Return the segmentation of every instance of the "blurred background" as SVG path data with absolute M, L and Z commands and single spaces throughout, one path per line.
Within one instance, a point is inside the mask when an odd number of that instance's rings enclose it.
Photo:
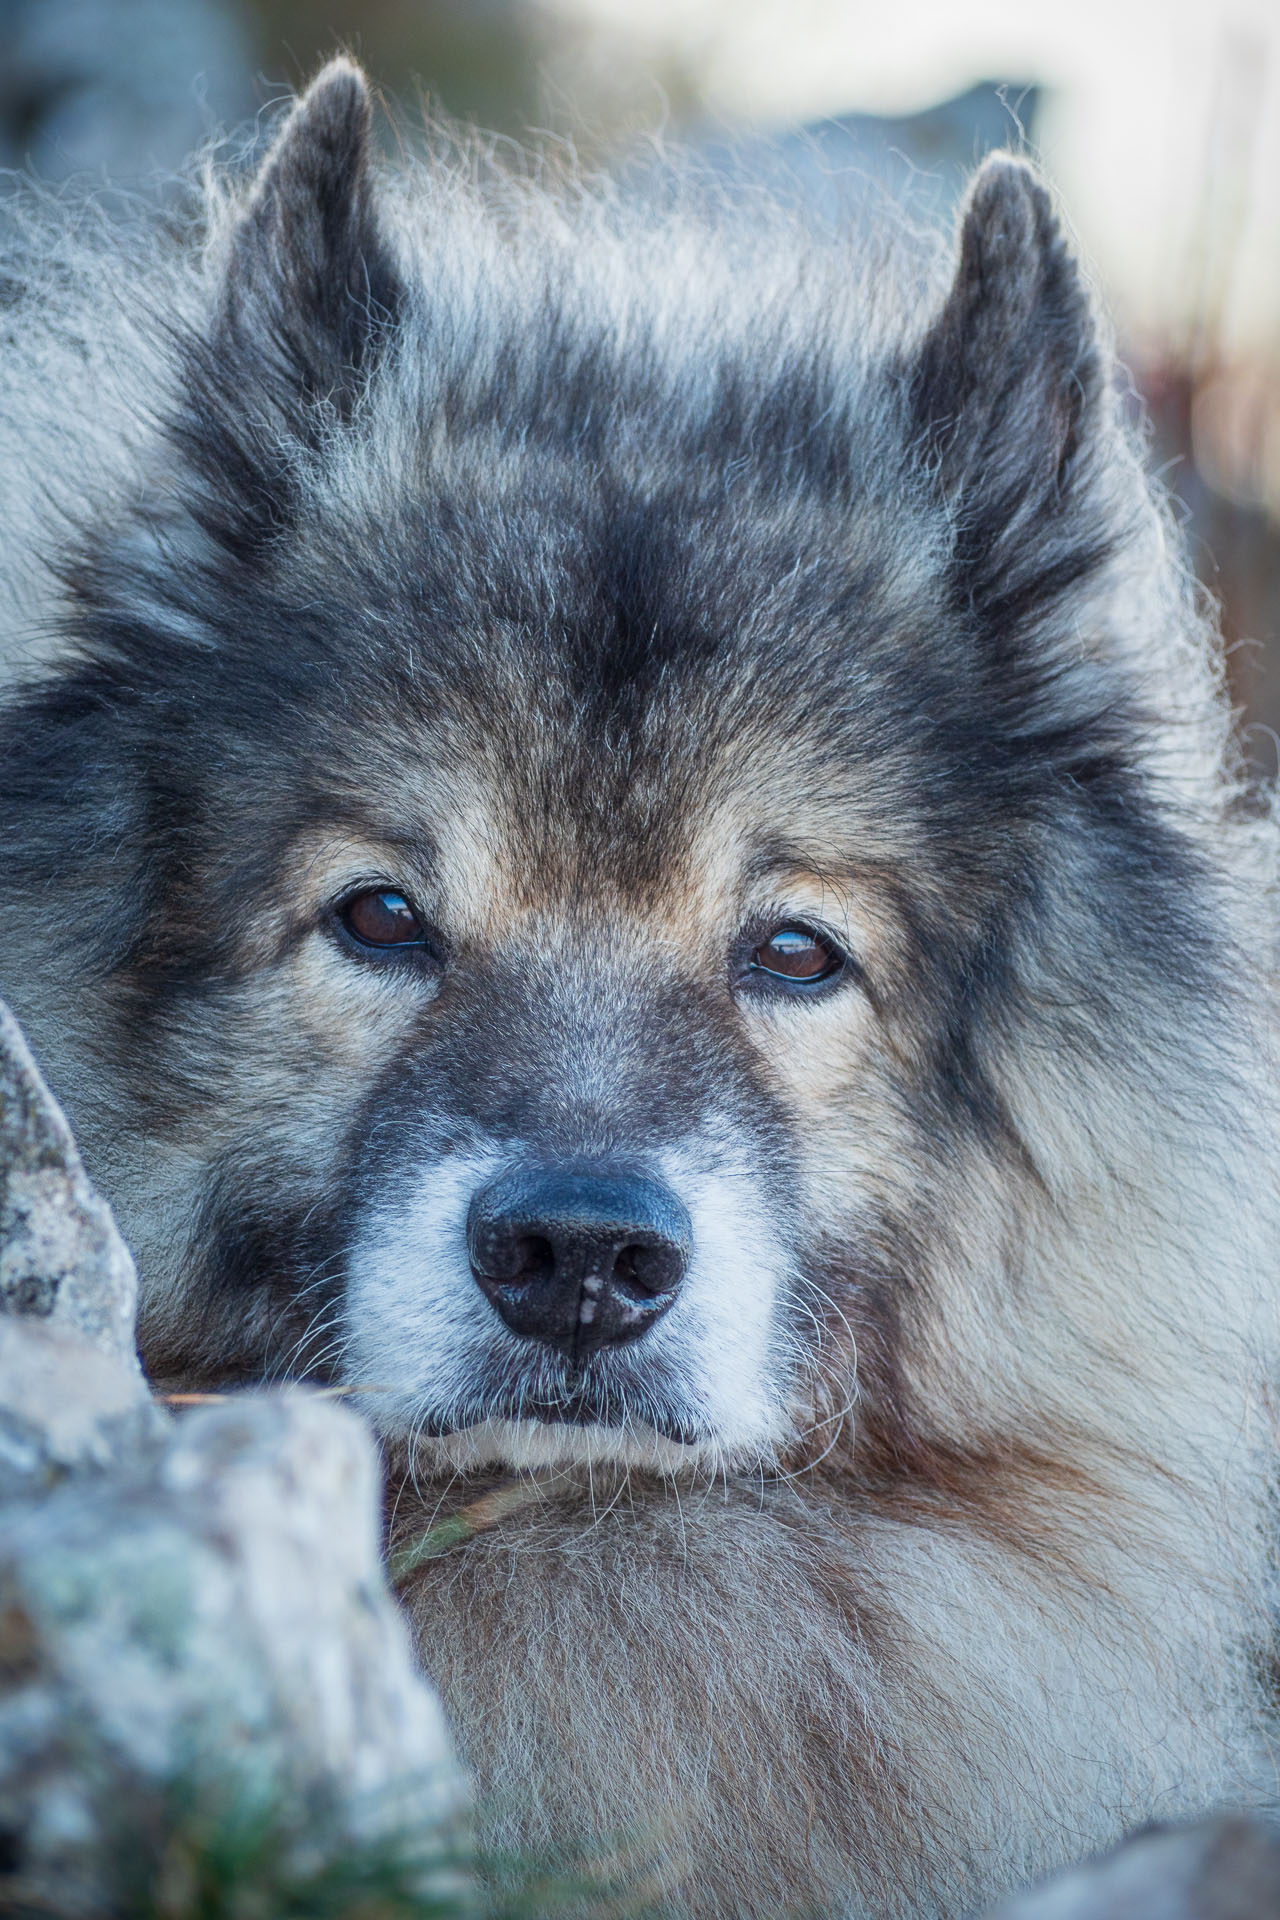
M 424 104 L 519 139 L 536 130 L 567 140 L 593 164 L 654 133 L 702 144 L 713 157 L 743 146 L 792 190 L 824 197 L 862 191 L 869 173 L 926 210 L 953 201 L 971 164 L 992 145 L 1029 144 L 1061 189 L 1079 240 L 1116 317 L 1123 356 L 1153 418 L 1157 458 L 1187 520 L 1198 573 L 1222 606 L 1235 693 L 1247 712 L 1252 756 L 1274 769 L 1280 729 L 1280 0 L 833 0 L 0 0 L 0 165 L 55 179 L 87 172 L 129 182 L 171 168 L 211 133 L 250 122 L 340 45 L 357 53 L 410 130 Z

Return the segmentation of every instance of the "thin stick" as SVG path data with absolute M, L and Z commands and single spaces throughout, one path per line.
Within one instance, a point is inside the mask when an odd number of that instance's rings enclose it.
M 478 1534 L 491 1528 L 510 1515 L 541 1499 L 547 1491 L 559 1483 L 561 1475 L 545 1479 L 515 1478 L 504 1481 L 449 1517 L 435 1524 L 409 1546 L 401 1549 L 390 1557 L 389 1569 L 392 1585 L 399 1585 L 426 1562 L 468 1542 Z
M 251 1387 L 227 1392 L 174 1392 L 154 1396 L 167 1406 L 187 1406 L 223 1403 L 237 1398 Z M 395 1390 L 387 1386 L 367 1384 L 355 1384 L 306 1389 L 319 1398 L 338 1398 L 364 1394 L 386 1393 Z M 260 1387 L 299 1385 L 307 1386 L 306 1382 L 268 1381 L 259 1382 Z

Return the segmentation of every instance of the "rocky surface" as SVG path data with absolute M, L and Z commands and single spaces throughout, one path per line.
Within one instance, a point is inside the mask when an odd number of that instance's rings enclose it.
M 1248 1817 L 1226 1817 L 1189 1828 L 1158 1829 L 1139 1835 L 1105 1859 L 1072 1870 L 1040 1888 L 1000 1907 L 988 1920 L 1280 1920 L 1280 1836 L 1273 1827 Z
M 137 1284 L 133 1262 L 107 1206 L 90 1185 L 66 1120 L 43 1081 L 13 1016 L 0 1001 L 0 1313 L 74 1329 L 135 1374 L 138 1370 L 135 1347 Z
M 134 1342 L 137 1287 L 134 1265 L 105 1202 L 93 1191 L 68 1126 L 47 1088 L 12 1017 L 0 1002 L 0 1500 L 49 1489 L 70 1472 L 108 1469 L 120 1455 L 161 1437 L 167 1422 L 151 1399 L 137 1360 Z
M 404 1833 L 439 1834 L 455 1823 L 465 1798 L 435 1696 L 414 1671 L 407 1632 L 384 1582 L 380 1558 L 378 1457 L 357 1417 L 304 1389 L 242 1394 L 173 1418 L 153 1404 L 133 1351 L 133 1265 L 12 1020 L 0 1009 L 0 1789 L 0 1911 L 102 1912 L 106 1876 L 130 1832 L 157 1834 L 175 1803 L 248 1807 L 312 1857 Z
M 246 1799 L 280 1819 L 297 1807 L 328 1837 L 344 1828 L 356 1837 L 438 1824 L 458 1806 L 458 1784 L 436 1700 L 414 1672 L 405 1628 L 383 1583 L 379 1561 L 375 1449 L 354 1417 L 304 1392 L 246 1396 L 184 1416 L 164 1444 L 147 1446 L 110 1472 L 70 1477 L 53 1492 L 6 1508 L 0 1547 L 0 1830 L 27 1886 L 90 1903 L 121 1791 L 129 1796 L 128 1824 L 174 1789 Z
M 168 1426 L 164 1415 L 152 1402 L 139 1375 L 71 1330 L 48 1323 L 20 1321 L 0 1315 L 0 1513 L 9 1500 L 51 1489 L 71 1473 L 106 1472 L 123 1457 L 161 1438 Z

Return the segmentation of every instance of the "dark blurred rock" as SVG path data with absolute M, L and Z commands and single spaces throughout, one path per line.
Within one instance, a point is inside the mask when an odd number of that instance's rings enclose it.
M 1073 1870 L 1034 1891 L 1001 1906 L 988 1920 L 1280 1920 L 1280 1836 L 1272 1826 L 1246 1816 L 1229 1816 L 1189 1828 L 1156 1830 L 1137 1836 L 1106 1859 Z
M 253 52 L 237 0 L 0 0 L 0 167 L 31 167 L 47 179 L 79 172 L 103 173 L 117 183 L 176 167 L 219 126 L 234 125 L 252 109 Z

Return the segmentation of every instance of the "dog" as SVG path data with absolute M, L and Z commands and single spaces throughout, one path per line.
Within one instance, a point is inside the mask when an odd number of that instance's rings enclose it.
M 1047 190 L 1024 158 L 994 155 L 974 175 L 953 236 L 918 235 L 888 208 L 849 232 L 679 169 L 613 186 L 490 166 L 478 149 L 380 168 L 363 75 L 340 58 L 293 104 L 249 183 L 211 175 L 196 223 L 14 203 L 0 392 L 9 682 L 0 741 L 1 978 L 139 1258 L 145 1363 L 169 1387 L 303 1376 L 356 1390 L 386 1444 L 403 1598 L 501 1852 L 570 1843 L 610 1855 L 678 1915 L 961 1915 L 1154 1819 L 1267 1802 L 1276 1138 L 1272 800 L 1243 770 L 1214 635 L 1132 422 L 1103 323 Z M 498 1491 L 450 1553 L 413 1551 L 438 1514 L 475 1514 Z

